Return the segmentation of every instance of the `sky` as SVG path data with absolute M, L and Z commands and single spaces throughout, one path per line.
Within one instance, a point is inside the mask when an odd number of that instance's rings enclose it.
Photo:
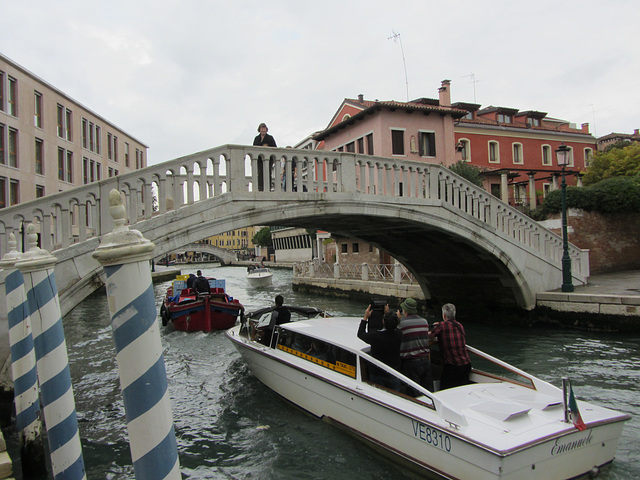
M 260 122 L 266 122 L 279 147 L 290 146 L 326 127 L 345 97 L 404 101 L 422 97 L 437 98 L 441 80 L 451 79 L 451 101 L 542 111 L 575 124 L 589 123 L 591 132 L 599 137 L 613 132 L 630 133 L 640 126 L 640 27 L 640 3 L 636 0 L 563 0 L 530 2 L 494 0 L 325 0 L 321 2 L 274 0 L 270 2 L 219 0 L 27 0 L 2 3 L 1 53 L 149 146 L 148 161 L 150 165 L 226 144 L 251 144 Z

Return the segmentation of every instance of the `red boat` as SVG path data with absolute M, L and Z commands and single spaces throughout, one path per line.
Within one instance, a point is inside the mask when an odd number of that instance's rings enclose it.
M 225 293 L 225 280 L 207 278 L 209 288 L 200 286 L 202 282 L 196 287 L 187 288 L 184 276 L 180 276 L 168 289 L 160 310 L 163 327 L 172 322 L 176 330 L 185 331 L 200 331 L 209 332 L 213 330 L 225 330 L 234 326 L 238 318 L 244 310 L 243 304 Z

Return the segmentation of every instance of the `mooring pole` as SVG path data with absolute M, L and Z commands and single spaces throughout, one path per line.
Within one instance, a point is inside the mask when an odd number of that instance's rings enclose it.
M 115 224 L 113 232 L 104 235 L 93 256 L 100 262 L 106 273 L 106 289 L 116 351 L 116 357 L 126 413 L 131 452 L 136 480 L 180 479 L 181 477 L 165 367 L 161 343 L 149 263 L 155 245 L 144 238 L 139 231 L 129 229 L 126 225 L 126 210 L 120 194 L 117 190 L 112 190 L 109 195 L 110 212 Z
M 0 268 L 6 269 L 5 289 L 11 358 L 11 367 L 14 390 L 15 421 L 19 439 L 22 471 L 25 477 L 43 477 L 46 473 L 45 451 L 42 436 L 42 426 L 36 367 L 36 360 L 31 325 L 24 286 L 23 274 L 15 268 L 15 263 L 23 256 L 16 250 L 17 242 L 14 234 L 10 233 L 7 240 L 9 250 L 0 262 Z
M 29 248 L 15 264 L 23 275 L 33 335 L 38 380 L 40 386 L 45 425 L 47 433 L 51 464 L 54 479 L 67 480 L 86 479 L 74 399 L 68 362 L 68 357 L 54 272 L 56 258 L 46 251 L 37 247 L 37 234 L 34 224 L 27 226 L 27 239 Z

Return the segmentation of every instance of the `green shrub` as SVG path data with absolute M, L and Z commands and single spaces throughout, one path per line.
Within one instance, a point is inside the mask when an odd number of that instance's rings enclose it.
M 588 187 L 567 187 L 567 208 L 574 208 L 603 213 L 613 213 L 640 212 L 640 177 L 637 175 L 632 177 L 615 177 L 604 180 Z M 542 208 L 545 213 L 561 213 L 561 190 L 555 190 L 546 197 Z

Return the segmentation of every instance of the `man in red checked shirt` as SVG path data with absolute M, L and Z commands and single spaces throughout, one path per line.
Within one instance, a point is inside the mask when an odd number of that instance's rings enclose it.
M 465 385 L 469 383 L 469 376 L 471 369 L 471 362 L 467 351 L 465 333 L 463 326 L 455 319 L 456 315 L 456 310 L 454 305 L 449 303 L 442 306 L 442 313 L 443 321 L 435 324 L 429 334 L 430 339 L 438 338 L 443 360 L 443 366 L 440 384 L 440 390 Z

